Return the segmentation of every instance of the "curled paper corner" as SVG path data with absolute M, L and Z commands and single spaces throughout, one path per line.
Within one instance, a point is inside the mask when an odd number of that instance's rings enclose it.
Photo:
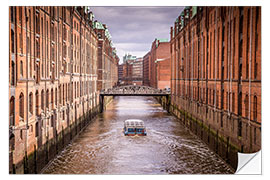
M 236 171 L 235 174 L 255 174 L 259 175 L 262 174 L 261 167 L 261 150 L 255 153 L 238 153 L 238 166 Z

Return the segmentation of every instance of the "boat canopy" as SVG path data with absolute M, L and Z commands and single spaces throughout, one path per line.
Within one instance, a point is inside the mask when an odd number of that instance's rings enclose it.
M 129 119 L 124 122 L 125 127 L 130 128 L 144 128 L 144 122 L 142 120 L 136 119 Z

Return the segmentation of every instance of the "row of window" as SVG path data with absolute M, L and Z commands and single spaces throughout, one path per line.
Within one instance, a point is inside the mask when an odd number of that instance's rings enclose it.
M 40 15 L 39 11 L 36 11 L 35 15 L 36 15 L 35 21 L 35 25 L 36 33 L 40 35 L 40 25 L 41 27 L 41 32 L 43 35 L 43 17 L 41 17 L 41 24 L 40 21 Z M 35 57 L 39 59 L 40 58 L 40 50 L 43 50 L 44 46 L 43 42 L 40 46 L 40 36 L 36 36 L 38 37 L 35 37 Z M 16 46 L 15 41 L 16 43 L 16 36 L 14 32 L 14 29 L 11 29 L 11 53 L 15 53 Z M 50 50 L 51 62 L 47 64 L 47 71 L 49 66 L 50 67 L 53 65 L 48 66 L 50 65 L 49 64 L 54 61 L 55 63 L 55 59 L 56 53 L 53 43 L 50 47 Z M 14 13 L 16 14 L 16 8 L 20 9 L 19 10 L 19 13 L 22 13 L 23 7 L 11 7 L 10 10 L 11 18 L 11 22 L 15 22 L 14 21 L 15 16 Z M 19 48 L 21 53 L 23 53 L 23 35 L 22 31 L 18 32 L 19 36 Z M 51 23 L 51 30 L 50 35 L 51 33 L 51 39 L 54 40 L 54 35 L 57 30 L 53 23 Z M 26 17 L 28 17 L 28 27 L 30 23 L 31 25 L 31 12 L 29 8 L 28 16 L 26 12 L 27 12 L 26 7 L 25 9 Z M 27 39 L 26 37 L 28 47 L 27 50 L 29 54 L 29 49 L 31 55 L 31 48 L 32 50 L 30 39 L 28 36 Z M 63 57 L 66 58 L 67 52 L 67 48 L 65 42 L 63 45 Z M 35 61 L 30 61 L 30 77 L 32 77 L 32 70 L 33 66 L 35 71 L 35 65 L 31 65 L 33 64 L 31 63 Z M 67 31 L 64 24 L 64 34 L 63 38 L 66 39 Z M 48 20 L 46 26 L 45 30 L 48 38 L 48 31 L 49 33 L 48 26 Z M 48 57 L 49 44 L 47 41 L 47 45 L 48 47 L 46 48 L 47 54 L 47 59 Z M 22 78 L 23 76 L 23 71 L 24 67 L 20 68 L 21 72 L 20 74 Z M 15 77 L 15 65 L 11 75 Z M 44 78 L 44 72 L 43 70 L 44 66 L 42 63 L 42 75 Z M 12 79 L 12 85 L 14 85 L 16 79 Z M 20 24 L 22 22 L 21 18 L 23 17 L 21 15 L 19 20 Z M 61 48 L 58 48 L 59 55 L 61 52 Z M 45 58 L 44 55 L 46 53 L 42 53 L 42 58 Z M 65 71 L 67 71 L 67 67 L 63 67 Z M 89 60 L 90 56 L 88 53 L 88 58 Z M 57 71 L 55 71 L 56 75 L 57 77 Z M 65 63 L 63 63 L 63 66 L 65 66 Z M 78 70 L 76 67 L 76 71 Z
M 45 109 L 45 105 L 49 110 L 49 104 L 52 104 L 51 105 L 52 110 L 56 105 L 57 107 L 58 92 L 56 87 L 55 92 L 52 88 L 50 93 L 48 88 L 46 92 L 46 94 L 43 89 L 39 98 L 39 93 L 40 92 L 36 91 L 35 96 L 35 107 L 36 111 L 35 114 L 38 115 L 40 114 L 39 109 L 40 107 L 43 111 Z M 79 83 L 74 82 L 74 87 L 75 93 L 74 91 L 75 98 L 86 95 L 86 93 L 89 93 L 95 89 L 95 84 L 90 85 L 92 84 L 89 80 L 88 82 L 84 83 L 82 81 L 81 86 L 82 88 L 79 87 Z M 71 93 L 70 91 L 70 86 L 71 85 L 64 84 L 61 86 L 59 86 L 59 103 L 65 105 L 65 103 L 69 100 L 73 101 L 73 88 Z M 15 120 L 15 113 L 14 109 L 15 101 L 14 97 L 12 96 L 10 100 L 10 124 L 14 126 Z M 25 98 L 23 93 L 21 93 L 19 97 L 19 115 L 22 121 L 24 118 L 24 106 Z M 34 96 L 32 92 L 29 95 L 28 99 L 29 103 L 29 111 L 30 115 L 33 115 L 34 111 L 34 105 L 33 107 L 34 101 Z M 71 86 L 73 86 L 73 82 L 72 84 Z M 41 100 L 41 102 L 38 101 Z
M 224 46 L 225 40 L 224 42 L 225 23 L 223 24 L 222 33 L 222 39 L 223 59 L 224 62 L 224 55 L 225 53 L 229 55 L 229 60 L 231 55 L 229 54 L 231 49 L 232 48 L 233 52 L 232 58 L 232 63 L 233 65 L 234 64 L 234 60 L 235 52 L 237 48 L 235 47 L 236 39 L 235 31 L 236 23 L 236 18 L 234 18 L 234 19 L 228 22 L 227 23 L 227 46 L 234 46 L 229 48 L 227 48 L 227 52 L 224 51 Z M 217 32 L 216 33 L 216 29 L 210 32 L 209 47 L 210 47 L 209 60 L 209 78 L 213 78 L 215 73 L 217 73 L 218 78 L 220 78 L 219 68 L 216 68 L 217 72 L 216 72 L 214 67 L 212 67 L 214 63 L 211 63 L 212 59 L 214 58 L 213 54 L 215 51 L 214 47 L 216 42 L 215 40 L 217 35 L 217 42 L 219 42 L 220 38 L 220 29 L 219 27 Z M 250 21 L 250 9 L 248 9 L 247 22 L 247 30 L 248 28 L 246 40 L 247 44 L 246 52 L 247 50 L 246 63 L 246 76 L 248 79 L 249 75 L 249 66 L 248 68 L 249 62 L 249 45 L 250 35 L 249 37 L 250 31 L 249 25 Z M 240 15 L 239 30 L 239 39 L 240 37 L 239 44 L 239 57 L 242 57 L 243 52 L 243 16 L 243 12 L 242 14 L 240 10 L 241 17 Z M 255 29 L 255 55 L 258 49 L 258 44 L 259 12 L 259 8 L 256 8 Z M 199 45 L 198 44 L 194 44 L 194 46 L 193 51 L 197 52 L 199 48 L 201 49 L 205 49 L 206 45 L 208 45 L 205 40 L 205 35 L 204 37 L 200 39 L 201 43 L 201 47 L 198 47 Z M 256 57 L 257 58 L 258 57 L 254 56 L 254 66 L 253 77 L 257 80 L 258 64 Z M 232 68 L 232 77 L 233 78 L 235 78 L 235 68 L 232 64 L 231 68 L 226 68 L 226 72 L 224 72 L 225 77 L 230 77 L 229 73 Z M 219 46 L 217 46 L 217 51 L 216 49 L 217 54 L 215 57 L 219 57 Z M 180 39 L 178 39 L 178 49 L 180 49 Z M 195 78 L 196 77 L 198 76 L 197 71 L 194 71 Z M 202 55 L 203 60 L 205 63 L 205 55 Z M 175 44 L 174 47 L 175 51 L 177 51 L 177 47 Z M 181 42 L 181 47 L 183 47 L 183 39 Z M 219 61 L 217 61 L 217 67 L 219 67 Z M 205 78 L 205 70 L 203 73 L 203 77 Z M 197 57 L 198 56 L 194 56 L 195 62 Z M 186 52 L 186 54 L 191 54 L 191 52 Z M 186 34 L 190 34 L 189 30 Z M 190 47 L 188 51 L 192 51 Z M 196 61 L 195 63 L 194 63 L 197 67 Z M 195 70 L 196 66 L 195 68 L 192 68 Z M 189 73 L 186 74 L 189 75 Z M 186 57 L 189 58 L 191 57 Z
M 257 120 L 258 116 L 258 102 L 257 95 L 252 95 L 252 99 L 250 102 L 248 94 L 246 94 L 244 99 L 243 99 L 242 98 L 242 94 L 240 92 L 239 97 L 234 93 L 226 92 L 226 97 L 223 90 L 220 95 L 219 93 L 221 92 L 214 90 L 208 89 L 208 105 L 215 106 L 218 108 L 224 109 L 243 116 L 244 117 L 249 118 L 249 114 L 251 116 L 252 120 Z M 202 103 L 206 103 L 206 92 L 205 88 L 200 88 L 194 87 L 193 90 L 193 95 L 192 93 L 193 100 L 196 100 Z M 187 97 L 191 97 L 191 93 L 190 88 L 187 88 L 185 93 L 185 88 L 183 85 L 182 88 L 178 87 L 180 89 L 179 93 L 183 95 L 186 94 Z M 241 102 L 240 105 L 236 106 L 237 99 L 235 98 L 237 98 L 241 99 L 243 100 L 244 104 L 244 110 L 245 110 L 244 114 L 242 114 L 242 106 Z M 179 94 L 175 91 L 177 90 L 175 88 L 173 91 L 176 96 Z M 251 109 L 249 113 L 249 104 Z M 239 107 L 239 113 L 238 110 L 236 107 Z

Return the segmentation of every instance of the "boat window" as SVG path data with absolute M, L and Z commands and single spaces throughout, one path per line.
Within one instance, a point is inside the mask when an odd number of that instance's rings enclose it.
M 128 128 L 128 132 L 134 132 L 135 129 L 133 128 Z

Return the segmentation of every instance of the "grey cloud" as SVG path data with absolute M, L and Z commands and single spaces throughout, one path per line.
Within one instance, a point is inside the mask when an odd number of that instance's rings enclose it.
M 128 6 L 112 7 L 105 6 L 107 7 L 89 7 L 93 12 L 95 16 L 95 19 L 107 25 L 112 36 L 113 42 L 118 50 L 120 59 L 122 58 L 123 52 L 126 51 L 130 53 L 147 52 L 150 50 L 151 44 L 155 38 L 168 38 L 169 40 L 170 27 L 174 25 L 174 22 L 178 15 L 180 14 L 184 7 L 132 7 Z M 124 45 L 126 42 L 126 46 Z M 134 44 L 131 46 L 129 45 Z

